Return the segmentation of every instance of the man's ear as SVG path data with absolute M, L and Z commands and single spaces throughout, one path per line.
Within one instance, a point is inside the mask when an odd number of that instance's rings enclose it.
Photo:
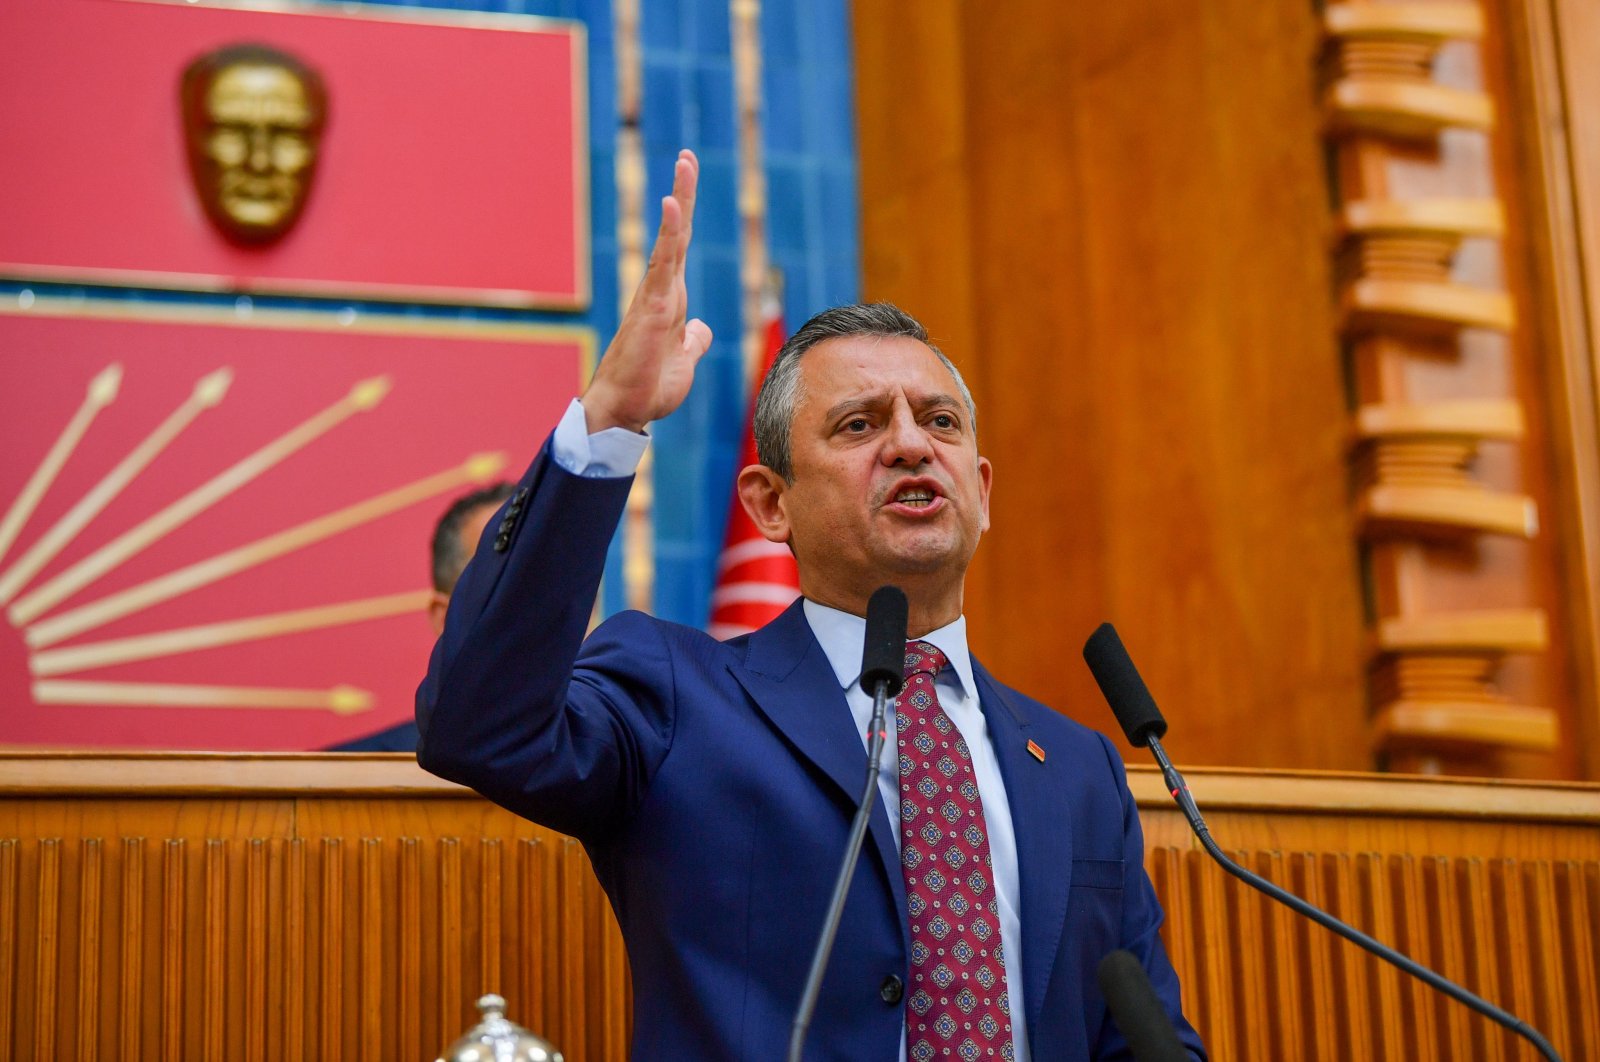
M 429 623 L 436 636 L 442 634 L 445 624 L 446 615 L 450 599 L 449 595 L 433 591 L 428 602 L 427 611 Z
M 741 504 L 763 537 L 772 542 L 789 542 L 791 530 L 781 499 L 789 485 L 775 471 L 763 465 L 756 464 L 744 467 L 737 476 L 736 485 Z
M 978 460 L 978 467 L 980 483 L 980 499 L 982 519 L 980 529 L 986 532 L 990 527 L 990 500 L 992 492 L 993 469 L 990 460 L 981 456 Z

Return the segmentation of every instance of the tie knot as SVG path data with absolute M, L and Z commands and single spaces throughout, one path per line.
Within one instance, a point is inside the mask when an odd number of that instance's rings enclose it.
M 944 653 L 931 643 L 919 640 L 906 642 L 904 665 L 904 676 L 909 679 L 913 674 L 924 673 L 936 677 L 942 669 L 948 665 L 948 659 Z

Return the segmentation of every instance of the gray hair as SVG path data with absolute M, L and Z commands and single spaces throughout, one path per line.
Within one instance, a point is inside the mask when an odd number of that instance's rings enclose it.
M 975 432 L 977 420 L 976 406 L 969 388 L 953 362 L 929 340 L 925 327 L 910 315 L 888 302 L 845 305 L 822 311 L 803 324 L 780 348 L 758 394 L 753 420 L 753 429 L 760 463 L 774 470 L 787 482 L 793 482 L 792 451 L 792 425 L 802 394 L 799 359 L 811 348 L 828 339 L 855 337 L 907 337 L 926 344 L 951 374 L 968 409 Z

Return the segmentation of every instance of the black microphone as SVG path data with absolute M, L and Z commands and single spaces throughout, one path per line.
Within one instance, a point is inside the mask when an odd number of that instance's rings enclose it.
M 907 597 L 900 588 L 888 584 L 874 591 L 867 605 L 861 686 L 873 697 L 873 710 L 868 730 L 867 781 L 853 821 L 846 849 L 793 1024 L 788 1055 L 789 1062 L 799 1062 L 829 956 L 832 949 L 876 795 L 883 748 L 886 741 L 885 720 L 887 704 L 903 687 L 908 611 Z
M 1131 952 L 1119 949 L 1108 954 L 1097 967 L 1097 980 L 1115 1022 L 1127 1041 L 1136 1062 L 1191 1062 L 1191 1056 L 1183 1046 L 1141 963 Z
M 909 602 L 901 589 L 888 584 L 875 591 L 869 600 L 867 608 L 862 670 L 860 680 L 863 690 L 875 696 L 880 687 L 885 687 L 889 698 L 896 696 L 904 686 L 904 665 Z
M 1228 873 L 1441 992 L 1527 1039 L 1550 1062 L 1561 1062 L 1559 1055 L 1540 1033 L 1525 1022 L 1407 956 L 1369 936 L 1229 859 L 1214 841 L 1181 775 L 1172 765 L 1159 741 L 1166 731 L 1166 723 L 1111 624 L 1103 623 L 1086 642 L 1083 656 L 1131 744 L 1149 747 L 1177 804 L 1205 850 Z

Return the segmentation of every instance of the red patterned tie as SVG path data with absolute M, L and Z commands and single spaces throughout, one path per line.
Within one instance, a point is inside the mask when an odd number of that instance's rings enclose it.
M 913 1062 L 943 1058 L 1012 1060 L 1014 1054 L 1005 968 L 986 822 L 967 744 L 938 702 L 934 677 L 949 663 L 943 652 L 928 642 L 907 642 L 905 662 L 906 684 L 895 702 L 901 800 L 902 858 L 911 928 L 911 991 L 907 1001 L 908 1057 Z

